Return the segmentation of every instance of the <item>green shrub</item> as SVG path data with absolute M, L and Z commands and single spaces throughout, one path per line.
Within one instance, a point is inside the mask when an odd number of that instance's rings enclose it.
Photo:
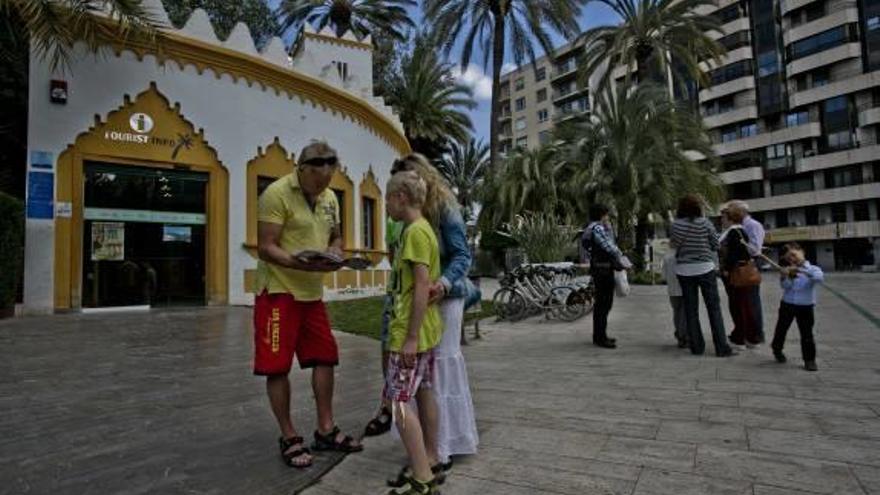
M 7 194 L 0 192 L 0 254 L 0 305 L 0 309 L 11 308 L 15 303 L 23 253 L 24 239 L 24 208 L 21 201 Z
M 508 226 L 511 236 L 525 253 L 529 263 L 541 263 L 560 262 L 566 260 L 566 255 L 571 253 L 576 247 L 574 237 L 575 230 L 561 223 L 554 214 L 547 213 L 535 214 L 527 213 L 523 215 L 518 215 Z

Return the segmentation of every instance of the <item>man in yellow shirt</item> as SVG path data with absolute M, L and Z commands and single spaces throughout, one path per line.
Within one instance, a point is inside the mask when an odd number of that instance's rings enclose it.
M 310 261 L 296 255 L 305 251 L 318 251 L 341 258 L 342 239 L 339 227 L 339 209 L 335 193 L 327 187 L 340 163 L 334 149 L 322 142 L 315 142 L 302 149 L 296 170 L 270 185 L 260 197 L 258 220 L 258 243 L 257 294 L 254 313 L 255 374 L 267 376 L 267 389 L 272 409 L 283 434 L 279 441 L 282 458 L 289 467 L 305 468 L 312 464 L 311 453 L 295 429 L 290 416 L 290 386 L 288 375 L 295 354 L 302 369 L 312 368 L 312 383 L 317 409 L 318 423 L 312 450 L 362 451 L 362 446 L 352 438 L 341 433 L 333 421 L 332 402 L 334 383 L 334 368 L 338 363 L 338 351 L 323 301 L 323 280 L 325 273 L 338 270 L 342 264 L 330 258 Z

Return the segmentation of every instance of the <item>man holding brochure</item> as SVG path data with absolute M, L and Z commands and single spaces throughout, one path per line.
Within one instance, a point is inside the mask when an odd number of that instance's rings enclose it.
M 335 150 L 323 142 L 314 142 L 303 148 L 295 171 L 271 184 L 260 197 L 258 219 L 258 244 L 257 293 L 254 312 L 255 374 L 265 376 L 270 404 L 281 431 L 279 446 L 282 459 L 289 467 L 306 468 L 312 464 L 312 453 L 295 428 L 290 415 L 290 386 L 288 375 L 295 354 L 301 368 L 312 368 L 312 384 L 317 410 L 317 425 L 311 450 L 362 451 L 362 445 L 351 437 L 340 432 L 333 419 L 332 404 L 334 384 L 334 368 L 338 363 L 338 351 L 323 301 L 323 279 L 325 274 L 350 264 L 343 260 L 338 205 L 335 194 L 327 187 L 340 164 Z

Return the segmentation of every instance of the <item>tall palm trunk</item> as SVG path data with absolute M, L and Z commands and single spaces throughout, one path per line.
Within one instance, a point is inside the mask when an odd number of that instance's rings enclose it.
M 490 120 L 490 169 L 494 170 L 498 160 L 499 148 L 499 136 L 500 90 L 501 86 L 500 81 L 505 49 L 505 22 L 504 13 L 499 6 L 499 10 L 495 14 L 494 19 L 492 52 L 493 52 L 492 69 L 493 75 Z

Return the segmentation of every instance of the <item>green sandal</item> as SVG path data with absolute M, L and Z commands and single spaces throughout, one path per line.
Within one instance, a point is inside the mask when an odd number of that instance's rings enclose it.
M 403 486 L 389 491 L 387 495 L 441 495 L 437 488 L 436 481 L 423 482 L 410 478 Z
M 386 480 L 386 484 L 390 487 L 397 488 L 404 487 L 407 483 L 413 479 L 413 473 L 409 466 L 404 466 L 398 474 L 396 478 Z M 447 470 L 446 465 L 442 463 L 438 463 L 430 468 L 434 477 L 432 484 L 436 486 L 442 485 L 446 479 L 445 471 Z M 448 466 L 451 467 L 451 462 Z

